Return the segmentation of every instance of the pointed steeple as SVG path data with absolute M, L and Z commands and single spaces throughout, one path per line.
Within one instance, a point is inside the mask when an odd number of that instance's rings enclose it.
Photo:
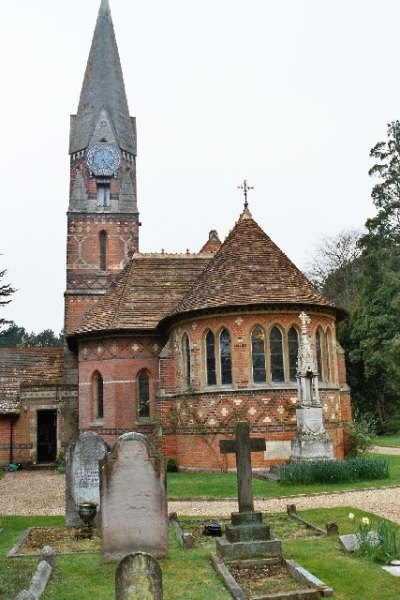
M 105 121 L 108 129 L 113 131 L 118 147 L 136 156 L 136 135 L 134 121 L 129 115 L 129 111 L 120 59 L 108 0 L 102 0 L 99 11 L 81 93 L 77 115 L 71 119 L 70 154 L 83 150 L 89 146 L 93 134 L 102 112 L 108 117 Z

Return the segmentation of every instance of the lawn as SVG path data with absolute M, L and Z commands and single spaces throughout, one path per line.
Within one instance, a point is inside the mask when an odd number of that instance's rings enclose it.
M 379 565 L 367 559 L 344 555 L 340 551 L 337 537 L 324 537 L 311 540 L 283 541 L 283 551 L 285 555 L 297 561 L 334 589 L 337 600 L 393 600 L 399 597 L 399 580 L 383 571 Z M 164 596 L 166 600 L 229 600 L 230 596 L 217 577 L 210 564 L 208 550 L 201 547 L 191 550 L 182 550 L 170 531 L 170 557 L 161 560 L 164 586 Z M 114 564 L 102 565 L 99 553 L 58 557 L 55 571 L 42 600 L 111 600 L 114 596 Z M 6 600 L 13 598 L 29 582 L 37 561 L 31 558 L 4 559 L 4 555 L 28 526 L 59 526 L 63 524 L 63 517 L 3 517 L 2 521 L 5 531 L 0 536 L 0 598 Z M 352 526 L 347 513 L 352 512 L 360 517 L 366 514 L 348 507 L 334 509 L 302 511 L 302 516 L 323 527 L 327 521 L 337 521 L 341 533 L 352 533 Z M 373 520 L 377 520 L 373 515 L 367 514 Z
M 388 435 L 384 435 L 378 436 L 375 440 L 375 444 L 376 446 L 391 447 L 400 447 L 400 432 L 397 433 Z
M 190 474 L 168 473 L 168 498 L 237 498 L 236 473 L 230 472 L 209 474 L 196 473 Z M 280 496 L 286 497 L 291 495 L 363 489 L 379 487 L 400 485 L 400 456 L 384 456 L 390 462 L 390 477 L 382 480 L 366 481 L 360 481 L 355 483 L 331 484 L 295 485 L 281 484 L 277 482 L 260 480 L 253 477 L 253 490 L 255 498 L 266 498 Z

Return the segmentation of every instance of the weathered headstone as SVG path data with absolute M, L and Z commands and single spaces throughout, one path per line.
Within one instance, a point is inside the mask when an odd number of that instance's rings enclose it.
M 146 553 L 138 552 L 127 556 L 120 562 L 116 571 L 115 582 L 116 600 L 163 600 L 162 579 L 162 573 L 158 561 L 152 556 Z
M 264 555 L 273 557 L 281 555 L 281 541 L 271 539 L 269 526 L 263 523 L 261 512 L 254 512 L 254 506 L 252 489 L 251 452 L 265 451 L 265 440 L 261 438 L 250 438 L 250 425 L 246 422 L 239 422 L 236 426 L 236 433 L 235 440 L 220 440 L 220 449 L 222 453 L 235 453 L 237 465 L 238 494 L 239 512 L 231 514 L 231 524 L 226 526 L 226 537 L 219 538 L 216 542 L 218 555 L 228 560 L 237 559 L 246 559 Z
M 100 526 L 100 492 L 99 461 L 104 459 L 108 449 L 106 444 L 98 434 L 87 430 L 86 432 L 80 433 L 77 437 L 69 446 L 66 453 L 66 520 L 67 526 L 82 526 L 83 524 L 78 512 L 78 505 L 81 503 L 94 503 L 98 505 L 97 515 L 94 521 L 94 526 Z
M 102 553 L 104 562 L 120 560 L 126 555 L 136 552 L 146 552 L 156 557 L 168 554 L 168 520 L 164 460 L 152 449 L 145 436 L 139 433 L 133 432 L 122 435 L 114 444 L 101 466 L 101 499 Z

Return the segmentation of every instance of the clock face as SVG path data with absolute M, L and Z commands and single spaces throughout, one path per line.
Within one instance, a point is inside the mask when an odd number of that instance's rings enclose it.
M 119 152 L 112 146 L 108 144 L 97 144 L 90 148 L 87 154 L 87 164 L 92 173 L 97 176 L 111 176 L 116 172 L 120 165 L 121 160 Z

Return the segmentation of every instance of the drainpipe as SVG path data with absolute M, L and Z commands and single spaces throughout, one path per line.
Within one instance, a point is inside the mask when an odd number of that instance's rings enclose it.
M 10 447 L 9 464 L 13 464 L 13 438 L 14 424 L 16 419 L 16 415 L 12 414 L 10 414 Z

